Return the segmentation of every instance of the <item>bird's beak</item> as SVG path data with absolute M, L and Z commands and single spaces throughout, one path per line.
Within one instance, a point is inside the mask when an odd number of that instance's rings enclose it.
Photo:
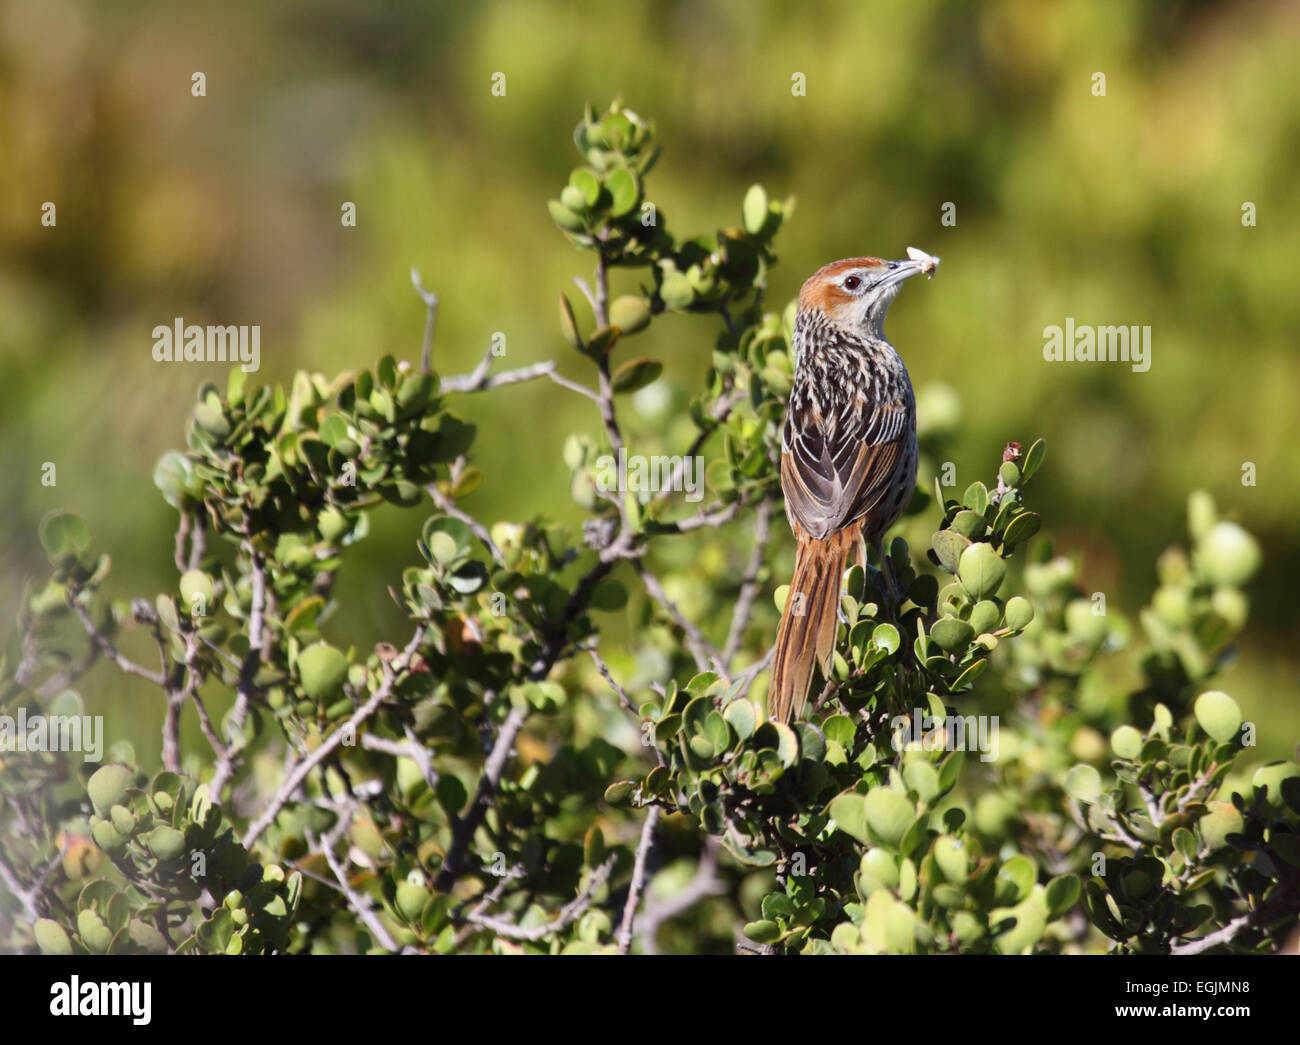
M 940 259 L 913 247 L 907 249 L 909 260 L 888 261 L 888 271 L 880 283 L 881 287 L 894 285 L 911 276 L 921 274 L 931 277 L 937 269 Z

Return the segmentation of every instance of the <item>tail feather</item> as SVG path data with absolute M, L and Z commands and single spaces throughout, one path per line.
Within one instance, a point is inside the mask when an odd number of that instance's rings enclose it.
M 772 719 L 788 722 L 798 715 L 807 697 L 815 664 L 820 665 L 823 675 L 829 676 L 838 625 L 841 580 L 846 551 L 858 540 L 857 527 L 849 527 L 820 540 L 806 538 L 798 543 L 795 567 L 777 635 L 768 700 L 769 715 Z

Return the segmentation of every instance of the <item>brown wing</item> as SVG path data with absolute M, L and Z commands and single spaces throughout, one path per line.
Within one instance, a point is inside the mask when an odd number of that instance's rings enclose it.
M 797 522 L 813 538 L 822 539 L 871 512 L 890 487 L 891 478 L 904 451 L 908 430 L 908 411 L 905 402 L 868 405 L 856 399 L 829 417 L 823 417 L 815 407 L 801 410 L 792 409 L 786 421 L 781 462 L 781 474 L 787 512 L 792 525 Z

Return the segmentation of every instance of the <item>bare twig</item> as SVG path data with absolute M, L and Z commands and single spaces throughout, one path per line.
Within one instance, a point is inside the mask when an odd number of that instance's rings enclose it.
M 436 327 L 439 298 L 436 293 L 426 290 L 422 284 L 418 270 L 413 267 L 410 272 L 412 283 L 417 293 L 426 305 L 426 320 L 423 336 L 421 358 L 421 372 L 426 374 L 432 372 L 432 346 Z
M 728 634 L 722 653 L 722 659 L 729 669 L 743 639 L 745 629 L 748 625 L 759 586 L 757 580 L 771 535 L 770 521 L 772 509 L 772 498 L 764 498 L 759 504 L 756 516 L 754 545 L 743 577 Z
M 659 806 L 649 806 L 642 830 L 636 854 L 632 879 L 624 909 L 621 924 L 616 937 L 619 953 L 624 955 L 628 953 L 632 939 L 634 920 L 646 882 L 648 855 L 654 843 L 654 831 L 660 815 Z
M 498 902 L 511 882 L 523 876 L 525 872 L 522 865 L 516 865 L 501 875 L 498 881 L 490 891 L 486 891 L 466 915 L 455 915 L 465 921 L 454 938 L 455 948 L 460 946 L 481 926 L 475 925 L 474 918 L 486 913 L 489 908 Z
M 198 569 L 205 551 L 206 543 L 206 526 L 205 517 L 202 512 L 195 511 L 193 518 L 189 538 L 189 549 L 186 568 L 192 570 Z
M 737 677 L 742 683 L 736 697 L 744 696 L 747 692 L 754 679 L 768 667 L 774 655 L 776 645 L 772 645 L 763 658 L 748 667 Z
M 557 373 L 552 371 L 546 375 L 551 381 L 560 386 L 584 396 L 594 402 L 600 403 L 600 396 L 594 390 L 563 377 Z
M 648 900 L 642 913 L 635 921 L 635 933 L 641 940 L 642 953 L 657 954 L 658 949 L 656 938 L 660 925 L 683 913 L 708 896 L 717 895 L 724 891 L 723 884 L 716 874 L 719 851 L 719 840 L 713 836 L 706 836 L 702 853 L 693 877 L 684 888 L 657 902 Z
M 264 630 L 264 616 L 266 605 L 266 567 L 264 557 L 250 549 L 251 563 L 251 603 L 249 623 L 249 649 L 241 664 L 236 699 L 231 711 L 225 750 L 218 760 L 210 786 L 210 793 L 214 802 L 220 803 L 223 790 L 235 771 L 241 748 L 236 739 L 242 731 L 248 712 L 255 678 L 262 660 L 265 639 Z
M 19 902 L 28 920 L 33 923 L 41 917 L 36 902 L 37 889 L 25 889 L 19 882 L 15 873 L 0 852 L 0 881 L 5 887 Z
M 526 713 L 517 707 L 512 707 L 503 724 L 491 752 L 488 756 L 470 809 L 455 825 L 452 842 L 434 885 L 437 890 L 443 892 L 449 890 L 462 870 L 473 837 L 495 795 L 507 761 L 513 749 L 516 737 L 526 718 Z
M 375 913 L 371 903 L 352 889 L 347 880 L 346 872 L 332 849 L 349 824 L 350 817 L 340 816 L 337 828 L 324 838 L 318 840 L 309 829 L 305 833 L 306 840 L 311 848 L 322 853 L 349 905 L 368 927 L 375 938 L 385 950 L 396 952 L 401 949 Z
M 178 571 L 184 572 L 187 568 L 187 544 L 191 523 L 191 517 L 189 513 L 182 509 L 179 516 L 179 520 L 175 536 L 174 547 L 174 561 Z
M 529 941 L 537 941 L 553 933 L 560 932 L 579 919 L 589 908 L 594 894 L 608 878 L 616 861 L 616 856 L 611 856 L 592 873 L 588 882 L 575 899 L 564 906 L 554 920 L 538 926 L 522 928 L 506 920 L 473 911 L 466 915 L 467 921 L 492 931 L 506 938 Z
M 669 479 L 664 485 L 660 497 L 664 496 L 669 492 L 679 489 L 687 462 L 697 455 L 704 444 L 743 396 L 734 390 L 728 390 L 721 395 L 709 412 L 710 423 L 703 425 L 685 453 L 674 467 Z
M 272 800 L 245 833 L 241 843 L 248 849 L 274 820 L 279 811 L 296 792 L 309 773 L 328 757 L 349 736 L 355 736 L 357 728 L 370 717 L 391 694 L 398 675 L 409 663 L 423 636 L 424 628 L 420 625 L 400 656 L 385 664 L 385 679 L 371 696 L 341 725 L 334 730 L 309 754 L 295 761 Z
M 718 527 L 730 522 L 736 517 L 739 511 L 746 503 L 746 498 L 742 497 L 721 508 L 714 506 L 679 521 L 666 523 L 656 522 L 647 525 L 647 532 L 656 535 L 687 532 L 704 527 Z
M 588 652 L 601 674 L 618 696 L 621 704 L 625 709 L 639 715 L 639 710 L 625 690 L 614 678 L 608 666 L 594 646 L 588 648 Z
M 545 376 L 550 376 L 556 365 L 554 361 L 547 361 L 495 374 L 489 374 L 493 354 L 490 347 L 487 353 L 476 368 L 470 373 L 442 378 L 439 383 L 440 390 L 454 392 L 473 392 L 484 391 L 503 386 L 532 380 Z
M 87 633 L 99 650 L 117 665 L 124 672 L 138 676 L 161 688 L 166 684 L 162 673 L 152 671 L 137 664 L 118 650 L 111 640 L 98 629 L 87 610 L 74 592 L 69 601 Z
M 1250 926 L 1254 915 L 1253 911 L 1240 916 L 1214 932 L 1185 944 L 1171 946 L 1170 951 L 1171 955 L 1186 956 L 1199 954 L 1213 947 L 1232 941 L 1240 931 Z
M 701 671 L 714 670 L 721 674 L 726 674 L 726 667 L 722 656 L 694 622 L 690 620 L 668 596 L 657 577 L 638 559 L 633 563 L 649 595 L 665 609 L 676 624 L 682 629 L 686 643 Z
M 446 514 L 455 518 L 466 524 L 472 532 L 487 549 L 496 563 L 505 566 L 505 557 L 484 525 L 457 507 L 454 501 L 440 490 L 435 483 L 429 483 L 425 488 L 436 506 Z

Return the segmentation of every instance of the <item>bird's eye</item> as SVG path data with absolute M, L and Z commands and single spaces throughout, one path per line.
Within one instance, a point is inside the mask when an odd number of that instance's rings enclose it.
M 847 290 L 852 291 L 857 289 L 861 283 L 860 277 L 856 276 L 848 276 L 843 282 L 843 287 Z

